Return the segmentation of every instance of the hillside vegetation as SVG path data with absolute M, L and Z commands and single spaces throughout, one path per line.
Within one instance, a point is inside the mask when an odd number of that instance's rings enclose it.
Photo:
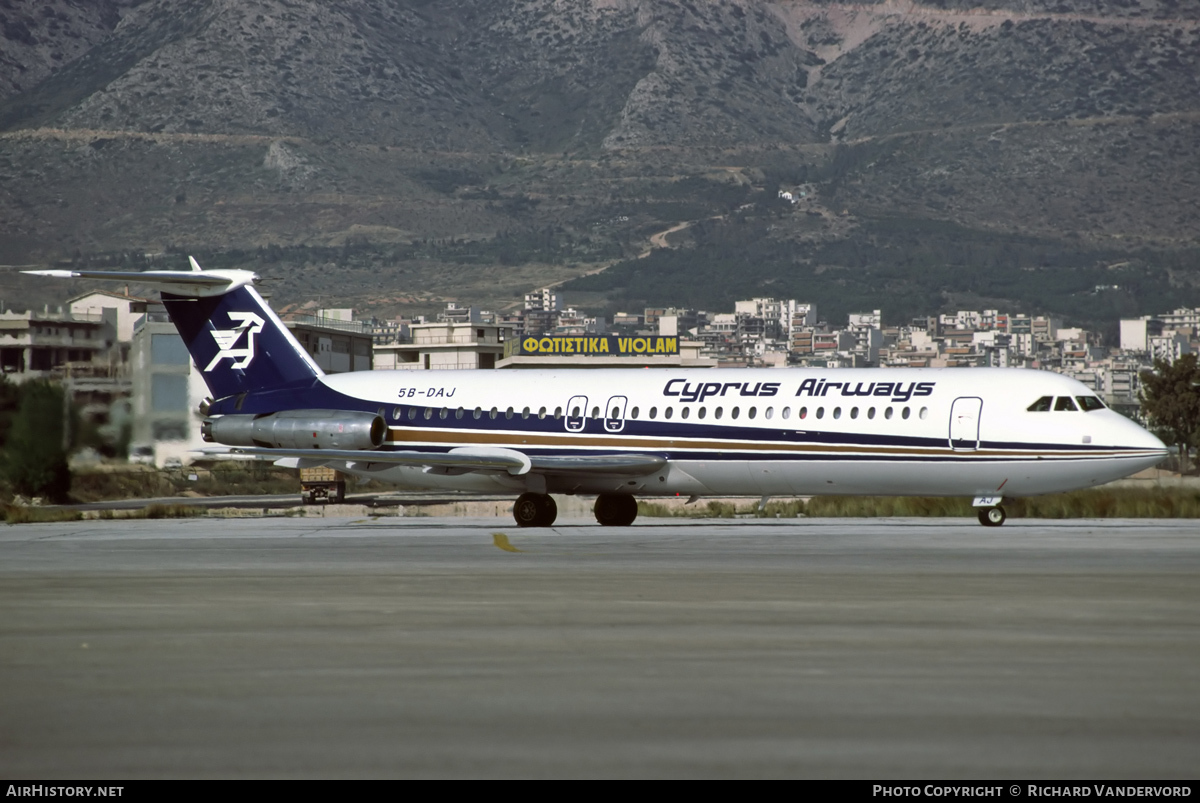
M 890 319 L 970 302 L 1057 313 L 1086 324 L 1200 300 L 1195 268 L 1200 214 L 1200 2 L 1101 0 L 875 3 L 633 0 L 421 1 L 211 0 L 111 0 L 89 4 L 51 0 L 5 11 L 0 29 L 0 156 L 0 261 L 9 263 L 166 261 L 195 250 L 222 264 L 265 268 L 278 304 L 343 303 L 381 312 L 429 310 L 449 299 L 503 302 L 538 284 L 563 281 L 596 308 L 665 301 L 727 309 L 734 298 L 764 293 L 814 299 L 831 311 L 882 306 Z M 48 289 L 0 272 L 0 296 L 8 306 L 47 299 Z M 803 204 L 782 204 L 775 193 L 804 186 Z M 651 236 L 681 226 L 651 247 Z

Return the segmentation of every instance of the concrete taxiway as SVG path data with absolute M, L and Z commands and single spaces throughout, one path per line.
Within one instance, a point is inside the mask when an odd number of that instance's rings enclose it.
M 647 520 L 625 530 L 569 521 L 546 531 L 520 530 L 504 519 L 283 519 L 95 521 L 0 528 L 0 773 L 8 777 L 473 776 L 834 776 L 880 778 L 1192 777 L 1200 757 L 1200 533 L 1191 521 L 1026 521 L 991 530 L 963 520 Z

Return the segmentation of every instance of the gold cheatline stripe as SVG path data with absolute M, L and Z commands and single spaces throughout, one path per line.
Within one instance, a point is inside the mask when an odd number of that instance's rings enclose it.
M 389 431 L 388 440 L 392 442 L 467 445 L 486 443 L 518 448 L 522 446 L 592 446 L 625 448 L 711 450 L 728 451 L 801 452 L 935 456 L 946 454 L 1016 457 L 1045 455 L 1046 451 L 954 450 L 944 447 L 878 447 L 847 445 L 801 444 L 782 442 L 711 441 L 682 439 L 619 438 L 580 434 L 570 436 L 521 433 L 492 433 L 473 430 L 457 431 L 394 428 Z M 1121 456 L 1138 456 L 1128 451 L 1073 451 L 1064 446 L 1056 455 L 1082 455 L 1094 457 Z

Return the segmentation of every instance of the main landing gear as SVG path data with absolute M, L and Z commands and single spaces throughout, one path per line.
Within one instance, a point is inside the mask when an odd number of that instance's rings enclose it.
M 605 526 L 630 526 L 636 518 L 638 511 L 636 499 L 628 495 L 602 494 L 597 497 L 594 508 L 594 513 L 598 522 Z
M 548 494 L 524 493 L 516 501 L 513 507 L 513 515 L 516 523 L 521 527 L 548 527 L 554 524 L 557 514 L 557 504 Z M 638 511 L 636 499 L 630 495 L 600 494 L 595 501 L 594 511 L 597 521 L 603 526 L 630 526 L 636 518 Z
M 999 506 L 994 507 L 978 508 L 977 513 L 980 524 L 993 527 L 1002 525 L 1006 519 L 1006 513 L 1003 507 Z
M 550 527 L 554 522 L 557 515 L 557 505 L 549 494 L 523 493 L 516 501 L 513 508 L 514 519 L 520 527 Z

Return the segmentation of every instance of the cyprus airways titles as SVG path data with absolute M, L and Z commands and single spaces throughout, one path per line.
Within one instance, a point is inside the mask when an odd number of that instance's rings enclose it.
M 241 270 L 202 271 L 193 259 L 193 271 L 107 272 L 40 271 L 42 275 L 141 282 L 161 287 L 164 304 L 213 395 L 202 410 L 204 439 L 236 452 L 268 457 L 292 466 L 330 465 L 350 474 L 416 488 L 514 492 L 514 519 L 523 526 L 550 526 L 557 515 L 552 493 L 597 495 L 595 514 L 603 525 L 629 525 L 637 515 L 636 496 L 880 494 L 972 497 L 984 525 L 1004 522 L 1003 499 L 1098 485 L 1154 465 L 1166 455 L 1164 444 L 1129 420 L 1107 409 L 1088 387 L 1061 375 L 1038 371 L 997 369 L 804 369 L 437 371 L 375 371 L 325 376 L 252 287 L 255 275 Z

